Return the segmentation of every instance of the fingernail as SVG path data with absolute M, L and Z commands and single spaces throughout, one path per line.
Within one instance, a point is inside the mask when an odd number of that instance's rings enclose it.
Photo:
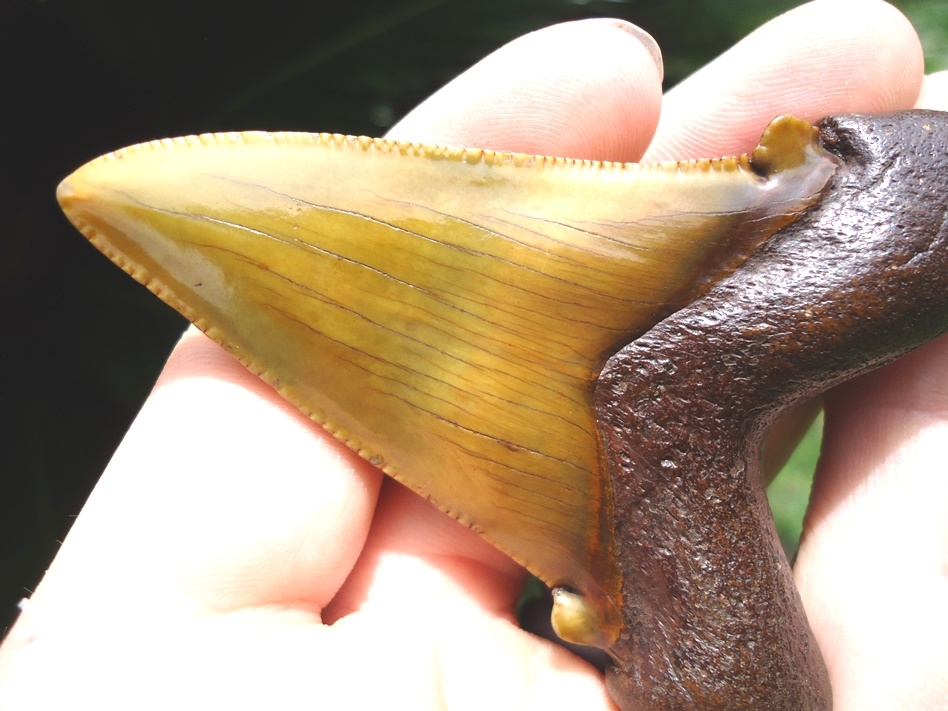
M 659 74 L 660 79 L 664 79 L 664 68 L 661 50 L 657 42 L 649 33 L 637 26 L 624 20 L 613 18 L 602 18 L 589 21 L 607 24 L 616 27 L 626 32 L 636 38 L 648 52 L 654 62 Z

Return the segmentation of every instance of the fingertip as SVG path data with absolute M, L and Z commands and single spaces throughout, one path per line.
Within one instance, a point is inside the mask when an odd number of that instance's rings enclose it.
M 478 63 L 416 108 L 389 132 L 389 137 L 452 145 L 463 145 L 535 154 L 622 161 L 637 160 L 651 139 L 660 114 L 662 70 L 657 45 L 646 33 L 620 20 L 590 20 L 555 25 L 514 40 Z
M 40 588 L 47 609 L 75 609 L 77 599 L 86 603 L 85 613 L 100 614 L 104 626 L 114 617 L 107 608 L 117 599 L 151 607 L 155 615 L 176 611 L 183 616 L 282 605 L 318 612 L 333 597 L 355 563 L 370 526 L 382 474 L 296 410 L 225 351 L 193 329 L 182 338 L 154 390 L 116 452 Z M 106 587 L 111 596 L 99 599 Z
M 948 651 L 943 642 L 948 629 L 948 609 L 945 605 L 944 568 L 948 547 L 948 480 L 944 475 L 944 443 L 948 434 L 948 379 L 943 363 L 948 362 L 948 338 L 942 338 L 879 370 L 841 386 L 827 395 L 824 442 L 794 573 L 811 623 L 827 663 L 834 688 L 834 707 L 842 711 L 870 707 L 874 699 L 886 698 L 894 708 L 920 708 L 943 692 Z M 930 683 L 940 677 L 941 688 Z
M 942 71 L 924 77 L 920 93 L 915 105 L 918 109 L 925 109 L 941 111 L 948 111 L 948 71 Z
M 643 29 L 625 20 L 616 18 L 596 18 L 582 21 L 589 24 L 600 23 L 615 27 L 629 34 L 639 41 L 648 53 L 658 71 L 658 76 L 660 83 L 664 78 L 664 62 L 660 46 L 653 36 Z
M 775 116 L 789 113 L 811 122 L 833 113 L 895 111 L 912 107 L 921 86 L 924 63 L 920 41 L 912 25 L 900 11 L 882 0 L 817 0 L 791 10 L 759 28 L 713 62 L 684 81 L 666 96 L 663 114 L 655 140 L 645 160 L 697 158 L 740 153 L 753 147 L 765 125 Z
M 948 427 L 948 378 L 944 366 L 948 359 L 948 337 L 941 337 L 888 365 L 835 388 L 826 395 L 823 449 L 813 489 L 805 528 L 808 535 L 818 534 L 821 526 L 841 515 L 852 515 L 852 509 L 868 503 L 883 506 L 887 502 L 875 499 L 882 485 L 903 489 L 909 486 L 915 478 L 925 476 L 932 461 L 921 457 L 916 467 L 902 457 L 912 452 L 913 442 L 921 433 L 932 428 Z
M 397 604 L 404 607 L 419 605 L 424 608 L 433 608 L 445 601 L 452 604 L 459 599 L 490 615 L 510 617 L 526 577 L 524 569 L 477 534 L 395 480 L 386 478 L 383 483 L 370 534 L 356 566 L 323 617 L 329 624 L 366 606 Z

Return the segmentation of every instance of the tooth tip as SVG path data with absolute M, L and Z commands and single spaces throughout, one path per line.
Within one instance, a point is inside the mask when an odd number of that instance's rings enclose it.
M 59 183 L 56 192 L 57 201 L 62 205 L 66 201 L 73 197 L 75 193 L 75 190 L 70 176 Z

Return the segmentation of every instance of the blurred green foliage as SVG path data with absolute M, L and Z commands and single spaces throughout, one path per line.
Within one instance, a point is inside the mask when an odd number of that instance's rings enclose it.
M 813 423 L 787 463 L 768 488 L 768 495 L 778 534 L 788 557 L 792 560 L 796 552 L 801 534 L 802 524 L 808 501 L 814 472 L 819 455 L 823 423 L 822 413 Z
M 925 53 L 927 73 L 948 69 L 948 4 L 942 0 L 898 0 L 892 3 L 900 8 L 912 22 L 921 39 Z

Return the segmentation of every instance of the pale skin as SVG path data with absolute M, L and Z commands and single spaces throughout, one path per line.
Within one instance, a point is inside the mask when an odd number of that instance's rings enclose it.
M 525 577 L 522 568 L 427 503 L 382 475 L 289 406 L 202 334 L 187 332 L 25 611 L 0 650 L 0 708 L 63 708 L 93 701 L 96 708 L 253 708 L 612 709 L 599 673 L 567 652 L 518 628 L 511 611 Z M 594 21 L 552 27 L 509 44 L 428 100 L 392 130 L 392 137 L 547 154 L 627 161 L 714 156 L 748 150 L 770 117 L 787 112 L 812 120 L 830 113 L 948 107 L 948 74 L 923 78 L 921 47 L 911 26 L 893 8 L 874 0 L 821 0 L 770 23 L 664 97 L 652 51 L 622 22 Z M 828 394 L 825 445 L 796 570 L 797 582 L 832 679 L 836 711 L 945 709 L 948 704 L 948 516 L 945 443 L 948 439 L 948 340 L 943 338 L 895 364 Z

